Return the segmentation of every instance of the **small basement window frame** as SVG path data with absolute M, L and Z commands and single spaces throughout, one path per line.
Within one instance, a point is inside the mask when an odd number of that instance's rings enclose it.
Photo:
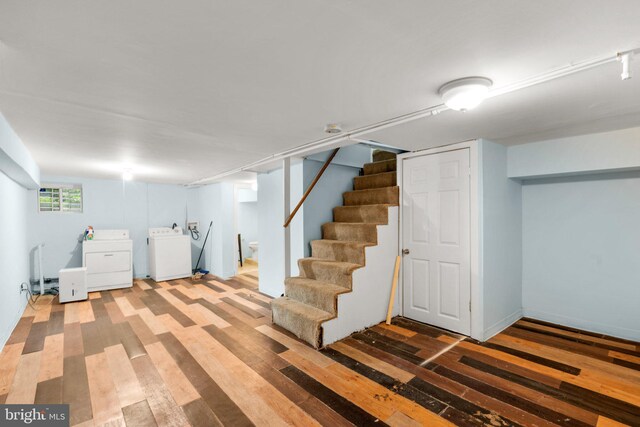
M 81 184 L 43 184 L 38 193 L 38 211 L 41 213 L 83 213 L 83 189 Z

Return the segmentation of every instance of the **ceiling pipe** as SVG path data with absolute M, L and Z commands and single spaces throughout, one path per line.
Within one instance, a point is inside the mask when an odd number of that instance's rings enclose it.
M 309 142 L 294 148 L 277 153 L 241 167 L 237 168 L 192 182 L 187 186 L 195 186 L 204 185 L 243 171 L 248 171 L 273 162 L 289 157 L 301 156 L 315 150 L 326 148 L 347 140 L 357 141 L 360 137 L 370 133 L 393 127 L 427 117 L 433 116 L 450 109 L 443 104 L 440 104 L 372 124 L 336 135 Z M 510 93 L 544 83 L 571 75 L 616 61 L 622 61 L 618 58 L 630 58 L 633 54 L 640 53 L 640 48 L 634 49 L 610 55 L 577 62 L 534 76 L 490 90 L 487 99 Z M 623 73 L 628 71 L 628 59 L 623 64 Z

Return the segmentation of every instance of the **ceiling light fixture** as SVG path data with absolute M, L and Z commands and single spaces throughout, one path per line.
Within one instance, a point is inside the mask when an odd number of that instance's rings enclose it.
M 482 77 L 467 77 L 449 82 L 440 87 L 439 92 L 446 106 L 454 110 L 461 111 L 468 111 L 478 106 L 487 96 L 492 83 L 490 79 Z
M 326 124 L 324 129 L 325 133 L 332 134 L 342 133 L 342 129 L 340 125 L 341 124 Z
M 220 173 L 191 182 L 188 186 L 197 186 L 206 184 L 243 171 L 252 171 L 288 157 L 300 157 L 321 149 L 335 148 L 338 143 L 362 137 L 373 132 L 377 132 L 414 121 L 434 116 L 448 110 L 450 107 L 440 104 L 427 107 L 405 114 L 349 130 L 339 135 L 333 135 L 311 141 L 287 150 L 272 154 L 266 157 L 243 166 Z M 634 55 L 640 54 L 640 48 L 601 56 L 576 62 L 572 62 L 567 65 L 495 88 L 488 92 L 485 98 L 492 98 L 529 88 L 592 69 L 621 60 L 620 58 L 627 54 Z

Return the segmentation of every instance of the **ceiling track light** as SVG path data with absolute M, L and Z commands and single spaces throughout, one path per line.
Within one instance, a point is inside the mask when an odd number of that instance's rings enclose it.
M 619 53 L 617 56 L 618 61 L 621 62 L 622 66 L 621 78 L 623 81 L 631 78 L 630 67 L 630 62 L 632 58 L 632 52 L 627 52 L 625 53 Z
M 475 108 L 485 100 L 493 83 L 490 79 L 483 77 L 466 77 L 449 82 L 440 87 L 438 92 L 442 98 L 445 105 L 453 110 L 465 112 Z

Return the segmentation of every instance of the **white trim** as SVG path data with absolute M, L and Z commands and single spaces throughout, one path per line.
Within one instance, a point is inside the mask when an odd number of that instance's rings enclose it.
M 511 314 L 500 320 L 486 330 L 484 332 L 482 341 L 485 341 L 498 334 L 519 320 L 523 317 L 523 312 L 521 308 Z
M 284 214 L 283 223 L 286 222 L 291 212 L 291 157 L 287 157 L 283 159 L 283 204 L 284 202 L 283 210 Z M 291 277 L 291 223 L 288 227 L 284 227 L 284 275 L 285 279 Z
M 611 336 L 634 341 L 640 341 L 640 329 L 633 329 L 595 322 L 583 319 L 555 314 L 551 313 L 523 308 L 523 316 L 560 325 L 571 327 L 591 332 L 605 334 Z
M 481 193 L 482 189 L 480 151 L 478 145 L 478 139 L 462 142 L 424 150 L 397 155 L 397 173 L 400 196 L 399 207 L 399 220 L 398 255 L 402 256 L 403 223 L 402 219 L 403 199 L 402 183 L 403 169 L 403 161 L 410 158 L 469 148 L 470 160 L 470 259 L 471 281 L 471 337 L 483 341 L 483 292 L 482 269 L 480 244 L 481 240 L 481 216 Z M 402 272 L 400 278 L 400 297 L 398 303 L 402 307 L 404 296 L 404 285 Z

